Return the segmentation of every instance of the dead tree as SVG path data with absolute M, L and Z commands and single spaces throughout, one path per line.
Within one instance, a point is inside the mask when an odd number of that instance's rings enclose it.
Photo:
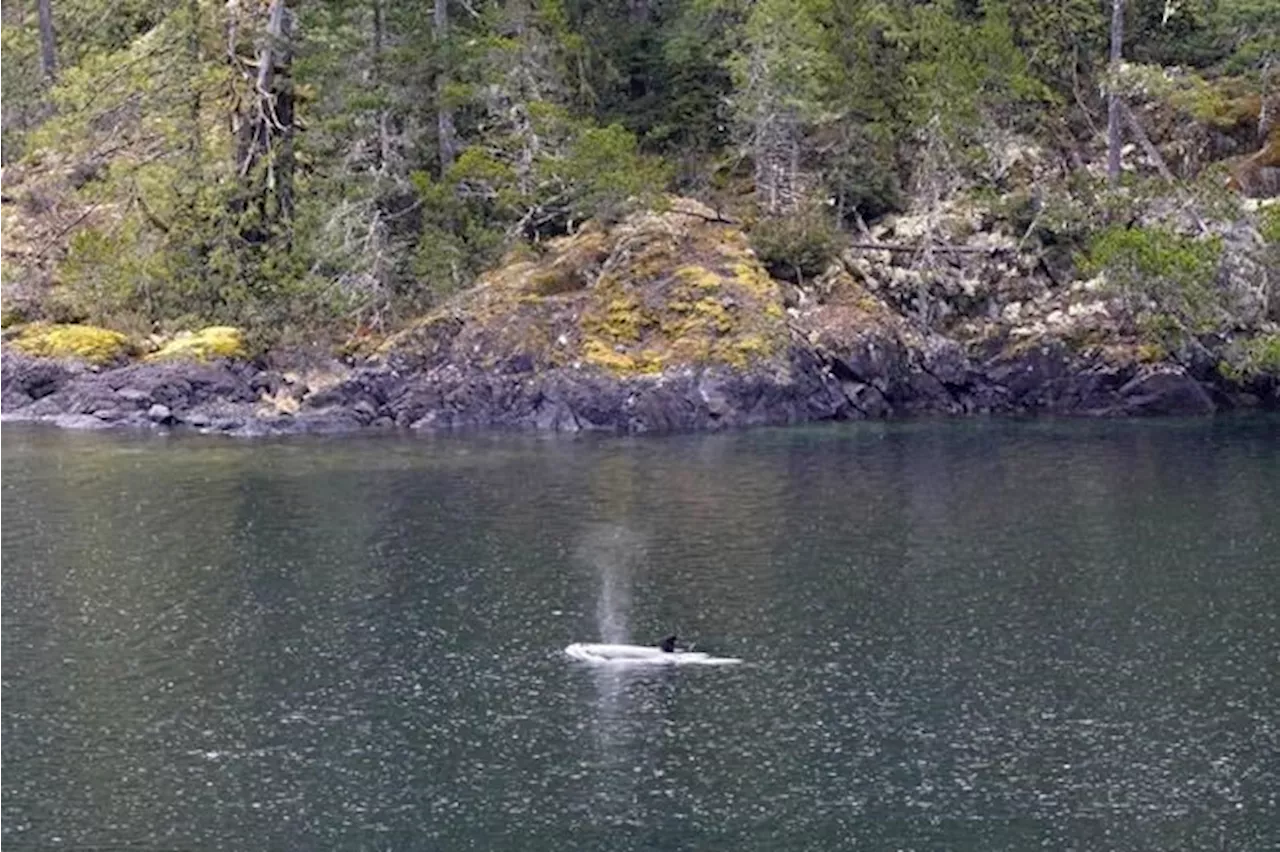
M 38 0 L 38 21 L 41 50 L 41 71 L 46 81 L 51 82 L 56 78 L 57 63 L 56 58 L 56 44 L 51 5 L 52 0 Z
M 436 81 L 436 93 L 437 127 L 440 170 L 442 179 L 452 166 L 456 153 L 456 132 L 454 122 L 452 105 L 449 101 L 450 96 L 448 91 L 449 77 L 446 67 L 447 55 L 447 42 L 449 29 L 448 5 L 447 0 L 434 0 L 434 37 L 439 65 Z
M 272 0 L 269 8 L 267 26 L 258 51 L 250 90 L 234 119 L 237 138 L 236 167 L 244 188 L 239 205 L 242 210 L 257 210 L 259 227 L 246 234 L 251 239 L 264 239 L 266 230 L 276 223 L 291 221 L 293 215 L 294 133 L 294 93 L 291 75 L 293 14 L 286 8 L 285 0 Z M 230 50 L 235 57 L 234 44 Z
M 1122 61 L 1123 28 L 1124 22 L 1124 0 L 1112 0 L 1112 15 L 1110 35 L 1110 51 L 1108 97 L 1108 150 L 1107 173 L 1109 183 L 1114 184 L 1118 182 L 1121 171 L 1121 154 L 1123 111 L 1119 80 Z

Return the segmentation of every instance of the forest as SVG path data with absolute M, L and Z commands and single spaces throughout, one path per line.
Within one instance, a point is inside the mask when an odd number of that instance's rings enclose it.
M 924 275 L 958 237 L 941 213 L 969 203 L 1077 278 L 1099 271 L 1144 328 L 1264 327 L 1276 317 L 1275 276 L 1280 210 L 1269 201 L 1280 192 L 1280 4 L 1269 0 L 257 0 L 13 0 L 3 6 L 4 322 L 92 323 L 144 336 L 212 324 L 243 326 L 267 344 L 388 333 L 474 286 L 481 274 L 583 228 L 691 197 L 742 229 L 774 278 L 805 288 L 849 248 L 875 241 L 887 222 L 908 214 L 923 220 Z M 1225 303 L 1219 267 L 1225 247 L 1241 240 L 1258 252 L 1250 285 L 1261 289 L 1248 312 Z M 946 315 L 915 304 L 921 323 Z

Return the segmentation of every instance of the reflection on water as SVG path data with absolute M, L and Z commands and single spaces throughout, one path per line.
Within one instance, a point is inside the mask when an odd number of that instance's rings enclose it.
M 524 437 L 257 442 L 65 433 L 4 427 L 3 839 L 9 849 L 729 849 L 1272 849 L 1280 847 L 1280 690 L 1275 673 L 1280 654 L 1280 420 L 1260 418 L 1201 421 L 872 424 L 646 440 L 551 440 Z M 671 631 L 747 664 L 727 667 L 606 668 L 575 664 L 561 653 L 570 641 L 653 641 Z
M 587 776 L 595 787 L 584 790 L 584 798 L 592 803 L 587 815 L 606 824 L 641 824 L 636 811 L 636 767 L 644 763 L 644 741 L 635 734 L 632 699 L 625 693 L 645 678 L 617 667 L 594 666 L 591 671 L 596 693 L 590 716 L 592 739 L 596 749 L 594 761 L 600 770 Z M 631 642 L 630 617 L 633 585 L 638 566 L 643 565 L 645 556 L 643 538 L 620 524 L 597 524 L 587 529 L 577 550 L 578 561 L 586 566 L 600 588 L 596 608 L 598 641 L 624 644 Z M 583 637 L 596 642 L 596 637 Z

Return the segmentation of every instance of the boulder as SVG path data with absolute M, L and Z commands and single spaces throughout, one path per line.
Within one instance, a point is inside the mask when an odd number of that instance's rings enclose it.
M 173 422 L 173 416 L 169 407 L 158 403 L 152 405 L 147 412 L 147 416 L 150 421 L 159 424 L 167 424 Z
M 1212 414 L 1217 408 L 1205 387 L 1180 368 L 1161 367 L 1145 373 L 1132 380 L 1119 389 L 1120 401 L 1112 413 L 1147 416 L 1156 415 L 1186 416 Z

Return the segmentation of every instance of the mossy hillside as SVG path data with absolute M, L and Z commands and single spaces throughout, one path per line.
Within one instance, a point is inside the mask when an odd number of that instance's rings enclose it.
M 29 355 L 53 358 L 73 358 L 101 366 L 125 360 L 137 350 L 127 336 L 119 332 L 91 325 L 34 323 L 17 329 L 11 339 L 12 346 Z
M 480 284 L 382 345 L 381 355 L 406 355 L 428 365 L 448 361 L 499 370 L 516 359 L 534 369 L 586 365 L 623 375 L 653 373 L 683 365 L 720 364 L 741 367 L 777 356 L 785 349 L 787 334 L 779 287 L 757 260 L 743 233 L 698 203 L 676 198 L 662 211 L 634 215 L 608 229 L 592 222 L 573 235 L 548 241 L 537 258 L 513 257 L 482 277 Z
M 599 279 L 596 299 L 585 311 L 581 323 L 585 361 L 618 372 L 656 372 L 668 367 L 691 364 L 715 363 L 738 367 L 778 354 L 787 340 L 779 289 L 745 247 L 731 237 L 714 247 L 653 243 L 640 252 L 636 263 Z

